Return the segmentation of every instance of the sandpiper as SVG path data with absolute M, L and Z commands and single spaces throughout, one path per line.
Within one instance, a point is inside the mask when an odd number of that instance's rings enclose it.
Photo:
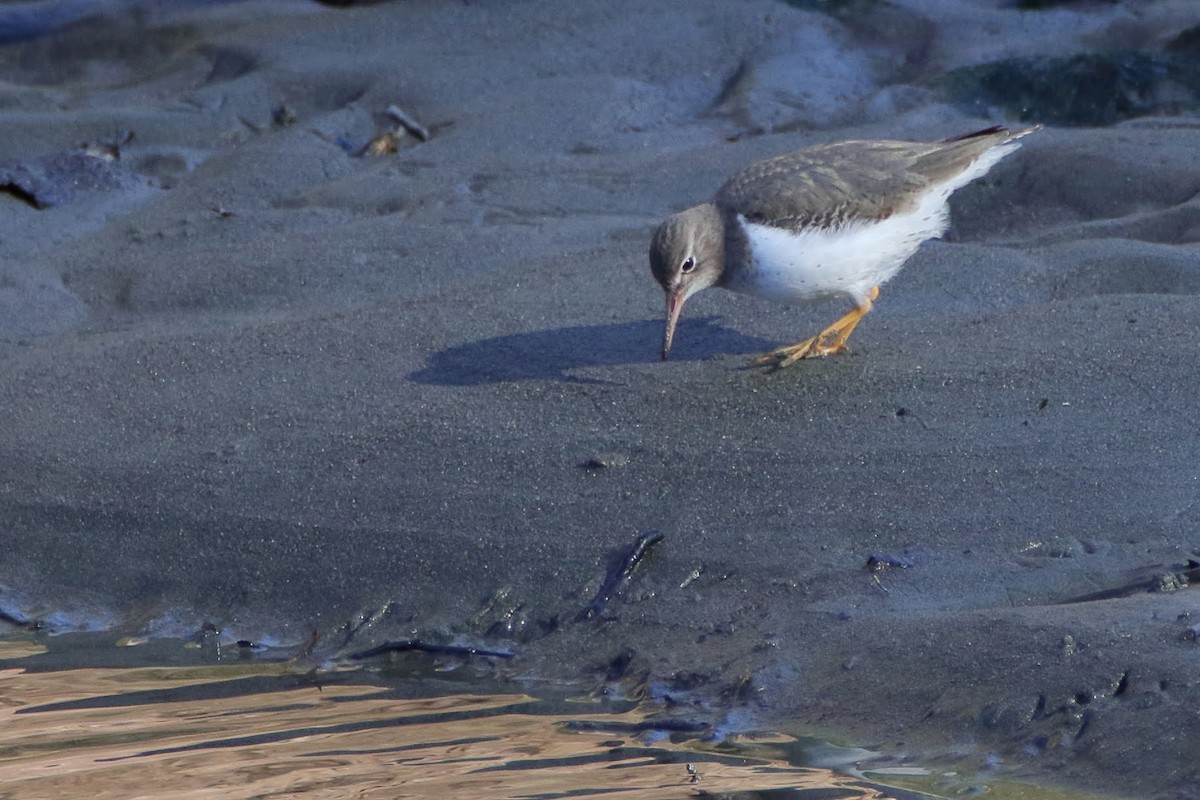
M 825 356 L 843 351 L 850 334 L 878 297 L 880 286 L 898 272 L 923 241 L 943 234 L 949 223 L 947 200 L 953 192 L 986 173 L 995 163 L 1019 147 L 1018 139 L 1040 129 L 1040 125 L 1015 132 L 999 126 L 937 142 L 849 141 L 814 146 L 760 161 L 732 175 L 710 201 L 671 216 L 655 231 L 649 251 L 651 270 L 666 294 L 666 321 L 661 358 L 667 359 L 680 312 L 688 297 L 711 286 L 787 302 L 846 295 L 855 303 L 851 311 L 812 338 L 753 359 L 755 364 L 786 366 L 802 358 Z

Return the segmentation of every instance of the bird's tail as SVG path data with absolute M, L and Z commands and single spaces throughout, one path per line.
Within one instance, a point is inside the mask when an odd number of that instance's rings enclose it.
M 1042 124 L 1036 124 L 1030 127 L 1017 131 L 1013 131 L 1002 125 L 997 125 L 984 129 L 965 134 L 955 136 L 942 140 L 947 144 L 984 137 L 990 137 L 999 134 L 1006 134 L 1003 141 L 1008 142 L 1016 140 L 1042 129 Z

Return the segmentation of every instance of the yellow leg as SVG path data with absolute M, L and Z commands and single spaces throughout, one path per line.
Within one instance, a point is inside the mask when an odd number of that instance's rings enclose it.
M 846 343 L 853 330 L 861 320 L 872 308 L 872 302 L 879 297 L 879 287 L 874 287 L 863 304 L 858 306 L 815 336 L 798 344 L 781 348 L 753 359 L 751 363 L 755 365 L 765 365 L 774 364 L 780 368 L 788 366 L 803 358 L 822 357 L 842 352 L 846 349 Z

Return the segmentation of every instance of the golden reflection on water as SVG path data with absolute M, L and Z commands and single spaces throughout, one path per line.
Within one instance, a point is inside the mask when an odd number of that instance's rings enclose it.
M 19 666 L 26 654 L 6 646 L 0 652 L 8 668 L 0 670 L 0 794 L 5 800 L 139 798 L 506 798 L 695 798 L 787 788 L 786 797 L 802 798 L 837 788 L 839 798 L 884 798 L 878 788 L 822 770 L 717 753 L 667 741 L 646 745 L 633 733 L 612 731 L 645 718 L 637 710 L 616 715 L 582 704 L 568 713 L 550 713 L 533 698 L 520 694 L 403 697 L 395 683 L 361 674 L 349 684 L 286 673 L 286 666 L 257 664 L 170 668 L 93 668 L 38 672 Z M 580 732 L 580 722 L 601 722 L 607 731 Z M 694 763 L 699 782 L 688 774 L 687 763 Z

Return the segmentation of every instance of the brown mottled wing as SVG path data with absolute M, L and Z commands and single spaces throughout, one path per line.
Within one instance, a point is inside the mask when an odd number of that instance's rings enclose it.
M 804 227 L 836 227 L 851 219 L 880 220 L 909 207 L 924 190 L 965 170 L 980 154 L 1010 138 L 1006 131 L 990 130 L 944 142 L 924 143 L 889 141 L 850 141 L 807 148 L 755 163 L 735 174 L 717 192 L 714 201 L 719 208 L 742 214 L 747 220 L 796 229 Z

